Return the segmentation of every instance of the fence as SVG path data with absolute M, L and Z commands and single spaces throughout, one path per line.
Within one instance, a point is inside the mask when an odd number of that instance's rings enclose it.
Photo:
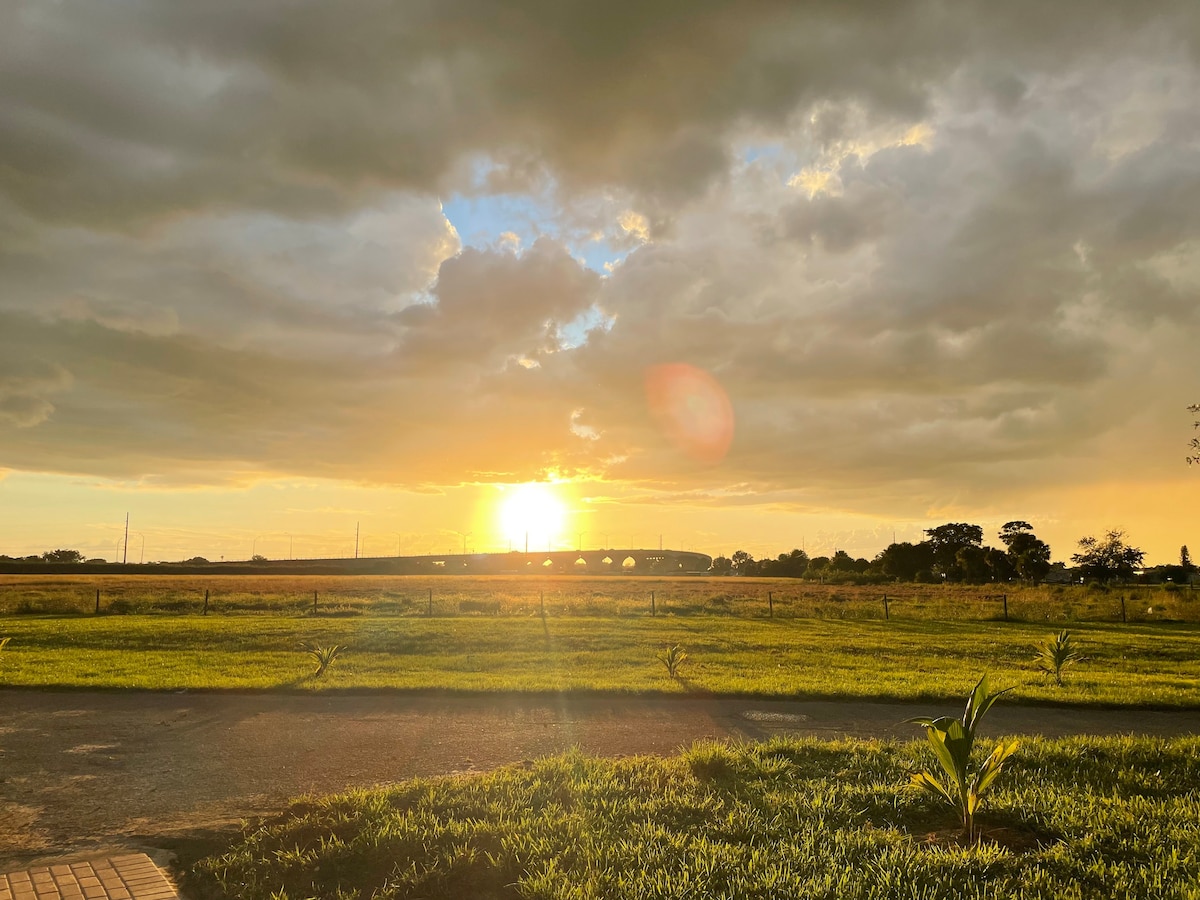
M 751 618 L 907 619 L 962 619 L 1052 622 L 1093 621 L 1126 622 L 1180 621 L 1200 623 L 1200 592 L 1180 586 L 1124 586 L 1112 589 L 1078 586 L 973 586 L 941 585 L 838 586 L 777 579 L 528 578 L 414 577 L 296 577 L 280 576 L 201 578 L 162 576 L 95 578 L 77 577 L 7 576 L 0 579 L 0 615 L 110 615 L 119 614 L 349 616 L 591 616 L 608 617 L 731 616 Z

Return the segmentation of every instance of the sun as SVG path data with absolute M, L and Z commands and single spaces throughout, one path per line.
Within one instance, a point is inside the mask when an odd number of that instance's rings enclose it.
M 562 539 L 567 516 L 565 505 L 557 494 L 554 484 L 539 482 L 531 482 L 507 488 L 498 508 L 498 519 L 501 532 L 509 542 L 513 550 L 541 550 Z

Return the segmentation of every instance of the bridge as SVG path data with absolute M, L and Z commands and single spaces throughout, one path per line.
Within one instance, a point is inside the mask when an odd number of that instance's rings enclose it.
M 240 571 L 248 569 L 264 573 L 307 569 L 350 574 L 410 574 L 483 575 L 522 574 L 639 575 L 676 575 L 706 573 L 711 566 L 712 558 L 703 553 L 663 549 L 608 549 L 566 551 L 482 553 L 297 560 L 271 560 L 236 564 Z
M 427 573 L 464 574 L 581 574 L 593 575 L 616 574 L 654 574 L 659 575 L 704 573 L 711 567 L 712 558 L 705 554 L 690 551 L 631 549 L 494 553 L 437 555 L 375 559 L 364 561 L 384 565 L 390 562 L 402 565 L 405 572 L 416 570 Z

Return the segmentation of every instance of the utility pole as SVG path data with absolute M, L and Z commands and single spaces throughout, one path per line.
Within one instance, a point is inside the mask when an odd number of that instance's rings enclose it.
M 466 555 L 467 550 L 466 546 L 466 542 L 467 538 L 473 535 L 473 532 L 467 532 L 465 533 L 456 531 L 455 533 L 459 535 L 462 539 L 462 555 Z
M 355 555 L 356 560 L 359 556 L 359 533 L 360 523 L 356 521 Z
M 125 522 L 123 557 L 122 563 L 127 564 L 128 548 L 129 518 L 128 511 Z

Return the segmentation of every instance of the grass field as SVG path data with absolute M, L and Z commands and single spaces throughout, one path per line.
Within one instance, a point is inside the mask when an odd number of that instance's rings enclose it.
M 56 688 L 369 690 L 442 689 L 457 691 L 562 691 L 897 699 L 957 698 L 985 671 L 1001 686 L 1014 686 L 1013 700 L 1105 705 L 1200 707 L 1200 628 L 1187 624 L 1078 624 L 1072 632 L 1087 660 L 1070 672 L 1063 689 L 1036 672 L 1032 660 L 1035 644 L 1054 633 L 1048 625 L 1017 622 L 694 617 L 567 617 L 513 616 L 444 618 L 125 615 L 121 616 L 13 617 L 0 622 L 0 635 L 12 638 L 0 655 L 0 685 Z M 313 662 L 298 649 L 301 641 L 349 646 L 321 680 L 311 677 Z M 654 656 L 676 643 L 690 654 L 676 680 Z
M 344 576 L 64 576 L 0 575 L 0 616 L 93 614 L 98 591 L 102 613 L 200 614 L 207 594 L 210 614 L 312 614 L 316 593 L 317 615 L 438 616 L 525 616 L 544 611 L 549 616 L 628 617 L 655 614 L 673 616 L 734 616 L 746 618 L 851 618 L 882 619 L 886 616 L 902 619 L 1003 619 L 1006 611 L 1010 619 L 1045 622 L 1108 621 L 1152 622 L 1169 621 L 1200 622 L 1200 591 L 1176 587 L 1025 586 L 1018 584 L 982 586 L 897 584 L 882 586 L 826 585 L 788 579 L 547 576 L 427 577 Z
M 195 864 L 187 884 L 200 896 L 283 900 L 305 898 L 537 898 L 541 900 L 602 900 L 606 898 L 821 898 L 825 900 L 1005 900 L 1021 898 L 1116 898 L 1196 900 L 1200 891 L 1200 739 L 1077 738 L 1025 741 L 999 782 L 980 820 L 985 835 L 980 845 L 959 845 L 947 811 L 905 787 L 909 772 L 932 764 L 926 745 L 779 740 L 743 747 L 701 745 L 673 759 L 596 760 L 574 753 L 480 776 L 409 782 L 389 789 L 298 802 L 280 816 L 250 829 L 227 849 Z

